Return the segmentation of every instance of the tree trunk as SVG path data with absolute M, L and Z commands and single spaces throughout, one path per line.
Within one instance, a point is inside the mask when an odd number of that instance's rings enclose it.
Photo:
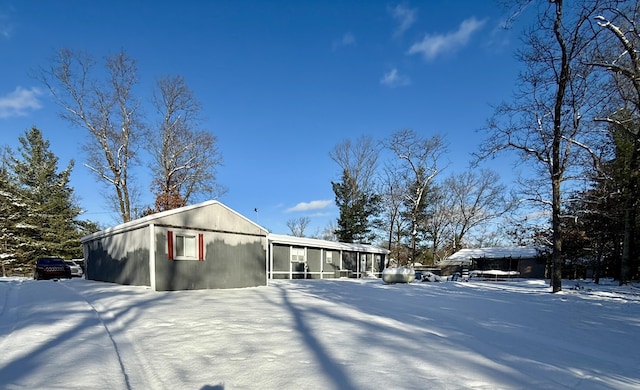
M 560 180 L 554 176 L 553 181 L 553 187 L 552 224 L 553 228 L 552 239 L 553 243 L 552 262 L 552 267 L 551 282 L 552 292 L 555 293 L 562 290 L 561 280 L 562 278 L 562 244 L 560 220 Z
M 392 218 L 390 225 L 389 234 L 388 249 L 391 253 L 392 246 L 393 232 L 394 223 Z
M 551 276 L 551 286 L 554 294 L 562 290 L 561 282 L 562 274 L 562 239 L 560 218 L 561 214 L 561 200 L 560 189 L 564 169 L 560 161 L 561 153 L 563 107 L 565 97 L 565 93 L 569 83 L 570 71 L 567 49 L 562 30 L 563 8 L 563 0 L 556 0 L 556 16 L 554 26 L 554 33 L 561 51 L 560 73 L 559 75 L 554 107 L 552 151 L 551 171 L 552 197 L 552 231 L 553 251 L 552 255 L 553 273 Z

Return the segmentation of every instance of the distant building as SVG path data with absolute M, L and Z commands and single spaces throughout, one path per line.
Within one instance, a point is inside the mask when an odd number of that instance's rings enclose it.
M 488 248 L 476 248 L 462 249 L 443 260 L 438 265 L 443 276 L 451 275 L 457 272 L 461 273 L 465 270 L 474 271 L 492 271 L 499 271 L 517 273 L 518 277 L 531 278 L 544 278 L 546 273 L 546 261 L 547 257 L 544 250 L 536 247 L 508 247 L 506 248 L 494 247 Z

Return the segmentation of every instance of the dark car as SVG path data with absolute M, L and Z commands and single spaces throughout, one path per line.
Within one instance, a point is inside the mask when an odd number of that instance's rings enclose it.
M 71 270 L 69 266 L 63 260 L 59 258 L 38 258 L 36 262 L 34 274 L 34 279 L 38 280 L 45 279 L 71 278 Z

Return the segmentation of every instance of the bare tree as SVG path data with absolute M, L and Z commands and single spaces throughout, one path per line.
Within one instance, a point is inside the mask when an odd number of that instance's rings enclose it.
M 391 256 L 400 261 L 401 259 L 401 250 L 402 241 L 405 237 L 404 232 L 407 228 L 404 220 L 402 214 L 404 203 L 404 184 L 401 179 L 397 174 L 397 169 L 392 163 L 385 167 L 380 181 L 378 193 L 380 194 L 381 200 L 382 221 L 386 226 L 388 241 L 388 248 L 391 252 Z
M 611 113 L 615 114 L 619 111 L 630 111 L 632 117 L 640 117 L 640 54 L 638 50 L 640 43 L 640 35 L 638 23 L 640 16 L 640 3 L 632 1 L 626 1 L 627 8 L 610 7 L 604 9 L 594 18 L 599 26 L 609 32 L 612 38 L 602 39 L 596 53 L 594 65 L 605 69 L 611 73 L 615 100 L 617 110 Z M 635 127 L 630 128 L 624 123 L 620 123 L 614 118 L 606 117 L 599 120 L 607 120 L 630 132 L 637 137 L 640 137 L 639 129 Z
M 334 148 L 329 154 L 330 158 L 340 166 L 341 172 L 347 171 L 350 177 L 354 180 L 358 190 L 366 192 L 370 190 L 372 186 L 373 177 L 375 173 L 379 156 L 379 149 L 371 137 L 367 136 L 362 136 L 355 141 L 352 141 L 348 139 L 337 145 Z
M 137 67 L 135 61 L 122 52 L 107 58 L 105 62 L 106 77 L 103 81 L 96 73 L 95 62 L 88 54 L 67 49 L 62 49 L 57 54 L 49 68 L 41 70 L 38 76 L 46 85 L 56 101 L 63 109 L 61 116 L 72 124 L 85 129 L 89 132 L 90 138 L 84 145 L 87 155 L 87 161 L 85 165 L 98 179 L 112 188 L 113 192 L 107 195 L 107 200 L 112 198 L 123 222 L 129 221 L 132 217 L 132 201 L 135 194 L 130 185 L 130 169 L 135 160 L 142 129 L 138 116 L 139 101 L 133 96 L 132 90 L 137 81 Z
M 445 257 L 453 253 L 453 245 L 447 245 L 447 242 L 451 242 L 452 232 L 452 219 L 451 215 L 454 202 L 447 188 L 443 185 L 434 185 L 429 191 L 429 213 L 424 221 L 425 229 L 428 233 L 431 243 L 431 256 L 434 262 L 440 261 Z
M 198 130 L 201 106 L 182 76 L 158 78 L 157 89 L 153 96 L 153 105 L 162 119 L 157 127 L 158 131 L 150 132 L 147 145 L 152 158 L 151 170 L 152 174 L 152 191 L 156 194 L 155 212 L 185 206 L 193 200 L 201 197 L 216 198 L 225 191 L 216 181 L 216 168 L 222 164 L 222 159 L 217 147 L 217 138 L 209 132 Z
M 311 221 L 310 217 L 301 217 L 289 219 L 286 223 L 291 232 L 291 235 L 298 237 L 305 237 L 305 231 Z
M 337 229 L 337 224 L 335 220 L 333 220 L 328 222 L 326 226 L 316 232 L 313 236 L 315 238 L 331 241 L 338 241 L 337 237 L 335 233 Z
M 473 171 L 468 171 L 458 175 L 453 175 L 447 178 L 444 183 L 448 196 L 442 198 L 448 203 L 449 226 L 453 235 L 452 239 L 453 253 L 459 249 L 466 235 L 469 231 L 490 221 L 494 220 L 510 210 L 514 206 L 514 202 L 509 201 L 506 197 L 506 187 L 499 183 L 499 176 L 496 172 L 488 170 L 482 170 L 477 173 Z
M 562 263 L 561 213 L 562 207 L 562 185 L 569 179 L 576 162 L 576 153 L 585 143 L 583 138 L 586 130 L 581 120 L 589 114 L 589 89 L 592 66 L 585 65 L 583 59 L 595 37 L 590 21 L 598 5 L 598 0 L 575 4 L 575 8 L 567 10 L 563 0 L 556 0 L 550 2 L 539 11 L 537 24 L 524 35 L 526 48 L 519 53 L 519 58 L 526 66 L 526 71 L 520 76 L 522 89 L 513 103 L 499 106 L 489 124 L 490 137 L 482 148 L 482 153 L 487 156 L 505 149 L 517 150 L 526 162 L 533 162 L 532 166 L 536 167 L 540 176 L 547 179 L 547 184 L 534 200 L 550 208 L 553 244 L 551 285 L 553 292 L 561 291 Z
M 410 129 L 396 131 L 387 143 L 387 148 L 392 151 L 400 161 L 397 174 L 404 185 L 403 194 L 404 200 L 410 204 L 411 232 L 411 262 L 415 261 L 416 241 L 419 217 L 424 208 L 427 192 L 434 179 L 440 172 L 438 165 L 439 159 L 446 150 L 446 146 L 441 136 L 434 136 L 430 138 L 422 138 L 414 131 Z

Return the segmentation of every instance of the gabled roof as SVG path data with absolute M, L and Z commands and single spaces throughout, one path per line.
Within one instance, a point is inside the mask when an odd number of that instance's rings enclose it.
M 245 220 L 266 233 L 268 232 L 266 229 L 218 201 L 214 200 L 211 200 L 200 203 L 186 206 L 153 214 L 112 227 L 90 234 L 81 238 L 82 243 L 106 236 L 126 230 L 130 230 L 143 227 L 149 225 L 154 221 L 161 218 L 194 210 L 196 209 L 209 207 L 213 205 L 218 205 L 223 208 L 236 215 L 240 218 Z
M 304 237 L 299 237 L 286 235 L 274 234 L 270 233 L 267 237 L 269 241 L 277 244 L 281 244 L 306 247 L 321 248 L 327 249 L 369 253 L 389 254 L 391 252 L 386 249 L 372 245 L 364 244 L 338 242 Z
M 440 264 L 455 263 L 470 263 L 474 259 L 498 259 L 507 258 L 519 259 L 528 258 L 526 259 L 536 258 L 539 254 L 542 248 L 534 247 L 490 247 L 488 248 L 474 248 L 462 249 L 443 260 Z
M 169 216 L 215 205 L 222 207 L 253 225 L 262 231 L 267 235 L 269 241 L 280 244 L 337 250 L 356 252 L 387 254 L 391 252 L 389 250 L 372 245 L 364 244 L 346 243 L 302 237 L 274 234 L 269 233 L 266 229 L 214 199 L 206 202 L 165 211 L 134 220 L 90 234 L 81 238 L 82 243 L 114 234 L 120 232 L 144 227 L 159 219 Z

